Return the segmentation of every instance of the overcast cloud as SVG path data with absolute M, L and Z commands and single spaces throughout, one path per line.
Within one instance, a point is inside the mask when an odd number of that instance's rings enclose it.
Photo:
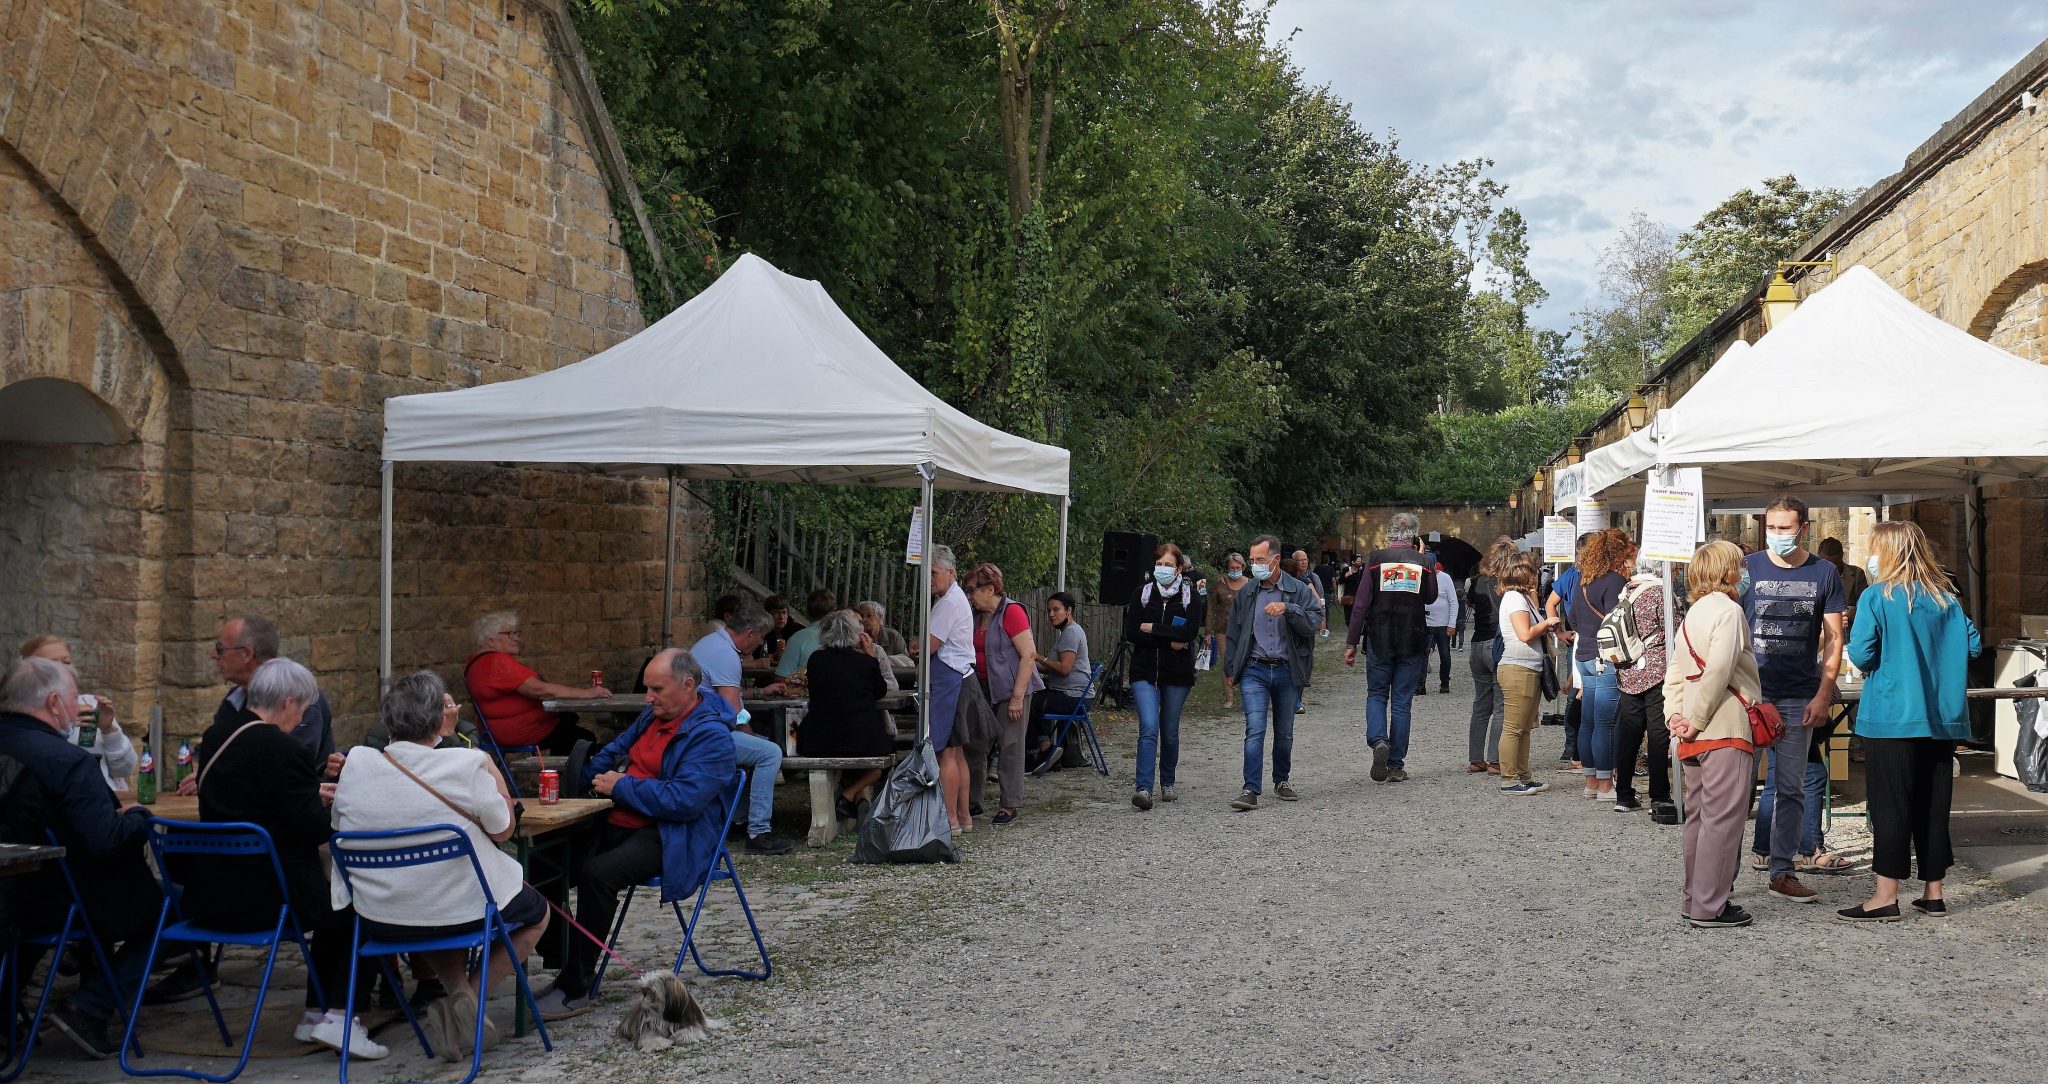
M 1396 3 L 1383 0 L 1276 0 L 1272 36 L 1292 35 L 1291 52 L 1310 83 L 1327 83 L 1349 101 L 1363 128 L 1397 135 L 1404 155 L 1429 164 L 1485 156 L 1531 224 L 1532 269 L 1553 296 L 1538 318 L 1561 329 L 1597 289 L 1596 255 L 1636 209 L 1678 231 L 1738 189 L 1789 171 L 1809 186 L 1867 186 L 1898 169 L 1907 155 L 2048 36 L 2048 4 L 1974 0 L 1746 3 L 1699 0 L 1613 0 Z

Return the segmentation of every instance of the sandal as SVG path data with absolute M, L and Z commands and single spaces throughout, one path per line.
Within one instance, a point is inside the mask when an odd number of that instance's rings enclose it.
M 1497 776 L 1501 775 L 1501 768 L 1498 762 L 1490 762 L 1486 764 L 1486 770 L 1488 774 Z
M 1466 769 L 1468 774 L 1477 774 L 1487 771 L 1487 765 L 1483 762 L 1469 762 Z
M 1770 860 L 1768 855 L 1757 855 L 1752 853 L 1750 864 L 1751 871 L 1760 872 L 1768 872 Z
M 1842 855 L 1832 852 L 1820 852 L 1812 856 L 1801 856 L 1795 860 L 1796 871 L 1832 875 L 1846 874 L 1853 871 L 1856 865 L 1854 861 Z

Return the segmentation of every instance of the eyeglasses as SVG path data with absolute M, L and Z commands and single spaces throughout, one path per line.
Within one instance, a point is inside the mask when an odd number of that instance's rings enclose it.
M 522 631 L 517 628 L 501 629 L 497 635 L 510 636 L 516 638 L 522 637 Z
M 224 646 L 217 641 L 212 645 L 211 652 L 213 657 L 218 658 L 234 650 L 253 650 L 247 645 L 230 645 Z

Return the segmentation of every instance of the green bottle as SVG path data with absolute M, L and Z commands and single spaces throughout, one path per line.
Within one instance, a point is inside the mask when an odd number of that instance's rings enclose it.
M 138 801 L 144 805 L 153 805 L 157 797 L 156 768 L 154 758 L 148 750 L 144 749 L 141 755 L 138 767 L 136 784 Z

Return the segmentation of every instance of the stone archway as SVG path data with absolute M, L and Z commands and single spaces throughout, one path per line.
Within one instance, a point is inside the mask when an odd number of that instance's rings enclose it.
M 1968 325 L 1969 332 L 2015 355 L 2037 362 L 2048 360 L 2048 260 L 2026 264 L 2010 274 L 1989 292 Z

